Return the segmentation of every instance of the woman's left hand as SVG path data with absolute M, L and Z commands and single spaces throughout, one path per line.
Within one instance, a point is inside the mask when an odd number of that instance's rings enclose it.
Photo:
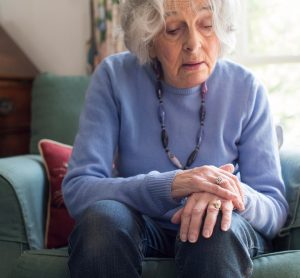
M 173 216 L 171 220 L 173 223 L 178 224 L 180 223 L 180 239 L 184 242 L 188 240 L 193 243 L 197 241 L 202 224 L 203 226 L 202 234 L 205 238 L 209 238 L 212 234 L 217 220 L 218 214 L 222 211 L 221 229 L 226 232 L 230 227 L 231 223 L 232 211 L 234 208 L 232 201 L 226 200 L 220 200 L 220 198 L 213 194 L 205 192 L 201 192 L 199 193 L 194 193 L 189 196 L 186 203 L 184 207 L 178 210 Z M 220 208 L 217 206 L 220 205 Z

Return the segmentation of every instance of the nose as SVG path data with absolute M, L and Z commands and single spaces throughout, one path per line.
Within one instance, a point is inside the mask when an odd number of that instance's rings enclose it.
M 184 46 L 184 50 L 188 52 L 192 53 L 198 50 L 202 47 L 202 38 L 200 33 L 193 29 L 189 29 L 185 37 Z

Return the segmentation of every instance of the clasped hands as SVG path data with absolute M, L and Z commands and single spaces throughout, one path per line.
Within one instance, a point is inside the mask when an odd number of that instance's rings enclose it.
M 233 208 L 243 212 L 244 208 L 244 194 L 240 182 L 237 177 L 233 174 L 234 168 L 232 164 L 226 164 L 219 168 L 212 166 L 206 166 L 198 167 L 180 172 L 175 177 L 172 186 L 172 190 L 171 194 L 174 199 L 187 197 L 186 204 L 174 214 L 171 221 L 176 224 L 180 224 L 180 239 L 184 242 L 188 241 L 193 243 L 197 241 L 202 226 L 202 235 L 207 238 L 211 237 L 219 212 L 219 202 L 221 201 L 220 208 L 222 212 L 221 229 L 226 232 L 230 227 Z

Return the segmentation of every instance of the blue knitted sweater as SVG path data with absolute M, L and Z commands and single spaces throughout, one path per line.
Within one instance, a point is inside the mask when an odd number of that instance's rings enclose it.
M 108 57 L 97 68 L 87 91 L 85 105 L 81 115 L 79 130 L 75 140 L 68 171 L 63 183 L 63 191 L 66 204 L 71 215 L 77 220 L 88 206 L 99 200 L 107 199 L 120 201 L 153 218 L 164 228 L 177 229 L 177 225 L 171 223 L 170 218 L 183 203 L 179 200 L 174 200 L 171 196 L 171 185 L 177 171 L 167 157 L 162 145 L 160 135 L 161 129 L 158 117 L 158 102 L 155 88 L 156 82 L 155 75 L 150 65 L 141 65 L 133 54 L 126 52 Z M 219 166 L 228 163 L 238 166 L 240 179 L 245 192 L 245 210 L 241 214 L 258 231 L 268 238 L 272 238 L 284 224 L 287 214 L 288 206 L 284 196 L 285 188 L 282 180 L 276 139 L 266 91 L 257 79 L 248 71 L 242 67 L 229 61 L 220 59 L 207 82 L 208 90 L 206 98 L 206 115 L 203 141 L 197 158 L 192 167 L 210 165 Z M 169 136 L 169 146 L 173 153 L 184 163 L 195 146 L 199 125 L 200 87 L 177 89 L 163 82 L 164 102 L 166 113 L 166 124 Z M 112 167 L 114 160 L 119 177 L 114 177 Z

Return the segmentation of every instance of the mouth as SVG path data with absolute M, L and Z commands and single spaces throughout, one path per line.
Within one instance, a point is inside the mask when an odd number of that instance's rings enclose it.
M 183 63 L 182 66 L 184 69 L 189 70 L 196 70 L 198 69 L 206 63 L 204 62 L 186 62 L 188 63 Z

